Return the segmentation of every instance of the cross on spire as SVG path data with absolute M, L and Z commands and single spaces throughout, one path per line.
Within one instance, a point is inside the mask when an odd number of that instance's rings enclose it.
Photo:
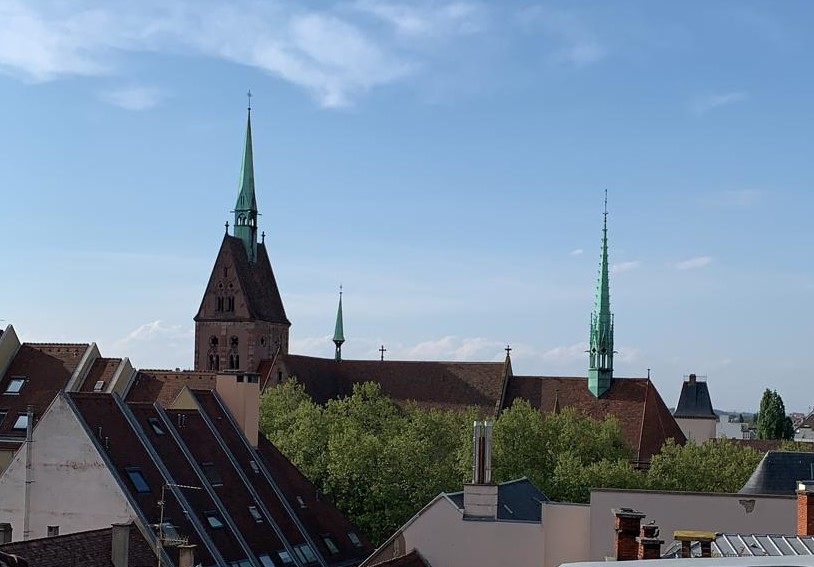
M 506 351 L 507 358 L 509 356 L 512 349 L 508 343 L 504 350 Z
M 388 350 L 383 346 L 385 345 L 381 345 L 379 352 L 381 353 L 381 357 L 380 360 L 383 361 L 384 361 L 384 353 Z

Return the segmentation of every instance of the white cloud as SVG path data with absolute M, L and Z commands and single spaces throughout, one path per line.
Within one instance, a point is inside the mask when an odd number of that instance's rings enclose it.
M 675 268 L 679 270 L 685 270 L 696 269 L 704 267 L 708 265 L 712 262 L 712 258 L 709 256 L 702 256 L 689 259 L 679 262 L 675 264 Z
M 153 87 L 134 85 L 100 92 L 99 97 L 102 101 L 127 110 L 139 111 L 148 110 L 157 106 L 163 97 L 163 95 L 160 89 Z
M 479 337 L 464 337 L 448 336 L 437 340 L 425 341 L 414 346 L 404 349 L 399 353 L 400 357 L 407 359 L 434 360 L 447 360 L 462 361 L 502 359 L 504 345 L 496 341 Z
M 584 252 L 584 250 L 580 248 L 579 248 L 572 250 L 570 253 L 571 256 L 579 256 L 583 254 Z
M 611 273 L 616 274 L 627 272 L 637 269 L 641 266 L 641 261 L 626 261 L 628 262 L 623 262 L 612 265 L 610 269 Z
M 318 337 L 308 337 L 301 339 L 292 339 L 290 342 L 290 352 L 302 355 L 322 357 L 329 356 L 334 346 L 329 335 Z
M 560 45 L 554 52 L 553 56 L 554 60 L 568 63 L 578 66 L 585 66 L 602 60 L 607 54 L 605 47 L 600 44 L 586 26 L 572 14 L 567 12 L 548 9 L 541 6 L 535 6 L 521 10 L 518 16 L 522 25 L 528 29 L 541 28 L 559 41 Z
M 749 98 L 747 93 L 738 91 L 719 94 L 713 94 L 698 98 L 691 104 L 691 110 L 696 114 L 703 114 L 715 109 L 747 100 Z
M 486 25 L 484 9 L 481 3 L 457 1 L 446 3 L 428 2 L 410 3 L 412 4 L 374 0 L 359 0 L 353 5 L 357 10 L 374 16 L 392 26 L 398 34 L 411 39 L 435 38 L 459 35 L 470 35 L 482 31 Z
M 163 342 L 179 340 L 191 340 L 194 336 L 194 332 L 192 328 L 179 325 L 164 325 L 161 320 L 156 320 L 141 325 L 129 333 L 124 337 L 114 342 L 114 348 L 121 349 L 129 348 L 138 343 L 145 343 L 159 341 Z
M 561 364 L 570 363 L 585 358 L 587 347 L 585 343 L 577 343 L 571 345 L 554 347 L 544 352 L 541 358 L 546 362 L 551 362 Z

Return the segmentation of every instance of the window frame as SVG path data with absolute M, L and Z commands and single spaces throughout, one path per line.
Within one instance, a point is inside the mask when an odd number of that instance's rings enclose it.
M 18 396 L 25 385 L 27 380 L 25 376 L 12 376 L 9 381 L 3 393 L 5 395 L 11 395 Z M 12 392 L 12 386 L 16 384 L 20 385 L 14 390 Z
M 200 467 L 207 481 L 213 488 L 223 486 L 223 481 L 221 476 L 215 466 L 214 462 L 208 461 L 200 463 Z
M 17 417 L 11 429 L 14 431 L 27 431 L 28 425 L 28 413 L 18 413 Z M 21 424 L 21 421 L 25 423 Z
M 131 467 L 125 467 L 125 471 L 131 483 L 138 494 L 150 494 L 152 491 L 143 472 L 140 467 Z
M 203 514 L 210 528 L 218 530 L 226 527 L 225 521 L 218 511 L 214 510 L 210 510 L 203 513 Z

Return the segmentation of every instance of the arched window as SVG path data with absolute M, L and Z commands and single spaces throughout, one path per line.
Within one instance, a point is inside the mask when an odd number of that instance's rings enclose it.
M 209 343 L 211 347 L 217 347 L 219 343 L 219 341 L 217 337 L 215 336 L 211 336 L 210 339 Z

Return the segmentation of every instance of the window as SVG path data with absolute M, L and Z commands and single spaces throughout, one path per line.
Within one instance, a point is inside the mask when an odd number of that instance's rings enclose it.
M 25 382 L 25 378 L 17 376 L 11 378 L 3 394 L 17 395 L 21 390 Z
M 236 377 L 236 381 L 239 383 L 243 383 L 244 381 L 244 375 L 242 374 L 238 374 Z
M 226 310 L 231 312 L 235 311 L 235 300 L 233 296 L 231 296 L 227 298 L 227 303 Z
M 240 560 L 229 562 L 229 566 L 232 567 L 253 567 L 253 566 L 252 562 L 248 559 L 242 559 L 244 560 Z
M 259 467 L 256 461 L 252 460 L 250 460 L 249 464 L 255 474 L 258 474 L 260 471 Z
M 352 532 L 347 532 L 348 537 L 352 544 L 356 547 L 362 547 L 362 543 L 356 533 L 351 531 Z
M 224 524 L 218 512 L 214 511 L 209 511 L 204 513 L 206 519 L 211 528 L 216 529 L 224 528 Z
M 217 347 L 219 343 L 219 341 L 217 337 L 215 336 L 211 336 L 210 339 L 209 343 L 211 347 Z
M 14 430 L 27 430 L 28 424 L 28 414 L 24 413 L 19 414 L 12 428 Z
M 0 423 L 1 425 L 7 415 L 7 411 L 5 410 L 0 410 Z
M 239 343 L 239 340 L 237 336 L 232 336 L 230 339 L 230 346 L 233 348 L 237 348 Z
M 48 526 L 47 527 L 47 537 L 54 537 L 59 535 L 59 526 L 57 525 L 50 525 Z
M 247 374 L 247 379 L 248 383 L 258 383 L 259 377 L 257 374 L 249 374 L 248 376 Z
M 278 556 L 284 565 L 290 565 L 294 564 L 293 559 L 290 554 L 287 550 L 278 550 Z
M 264 554 L 259 555 L 258 558 L 260 562 L 263 567 L 276 567 L 269 554 L 264 553 Z
M 93 392 L 102 392 L 106 383 L 102 380 L 98 380 L 94 385 Z
M 317 562 L 317 558 L 312 548 L 307 544 L 301 544 L 294 547 L 295 551 L 301 560 L 306 564 L 311 564 Z
M 253 518 L 257 523 L 261 523 L 263 522 L 263 518 L 260 512 L 257 507 L 253 505 L 248 507 L 250 513 Z
M 135 467 L 129 467 L 125 469 L 134 487 L 138 493 L 150 493 L 150 488 L 142 472 L 139 468 Z
M 224 297 L 218 297 L 217 300 L 217 305 L 216 309 L 219 313 L 220 312 L 224 311 Z
M 222 486 L 223 484 L 222 479 L 219 474 L 213 462 L 207 462 L 205 463 L 201 463 L 201 467 L 204 474 L 210 484 L 214 487 Z
M 159 419 L 155 417 L 148 417 L 148 423 L 156 435 L 164 435 L 165 433 L 164 429 L 161 426 Z
M 335 542 L 329 534 L 322 535 L 322 539 L 331 554 L 338 554 L 339 550 Z

